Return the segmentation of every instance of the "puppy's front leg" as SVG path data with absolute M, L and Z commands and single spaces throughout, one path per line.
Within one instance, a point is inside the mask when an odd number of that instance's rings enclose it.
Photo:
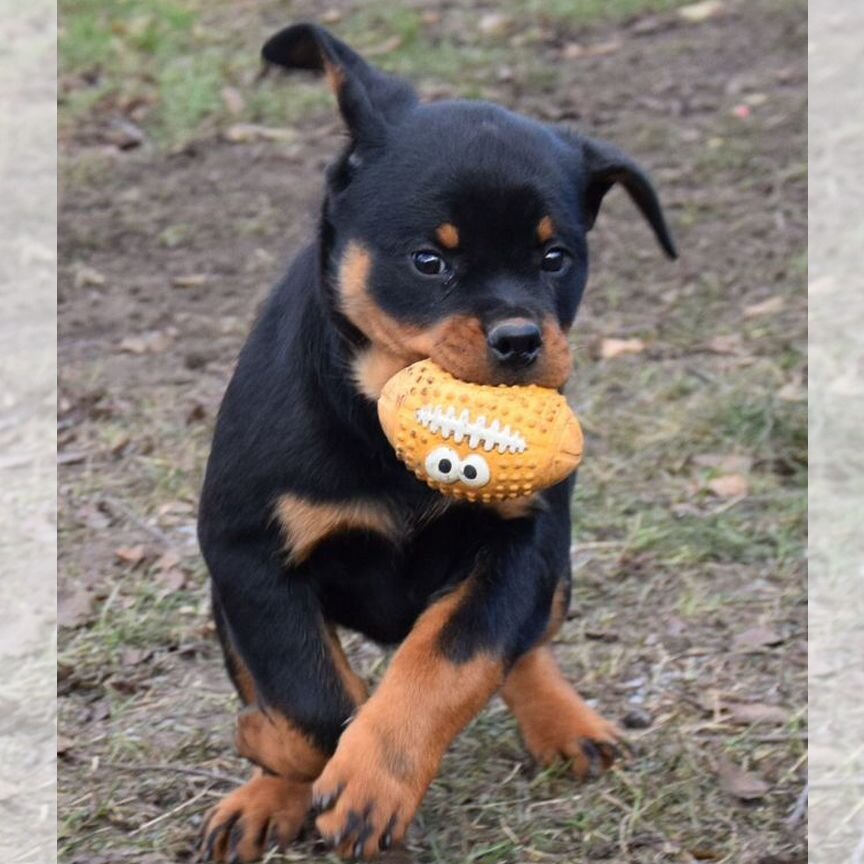
M 497 652 L 479 651 L 467 660 L 454 661 L 447 656 L 441 637 L 477 586 L 473 577 L 455 591 L 428 607 L 399 649 L 380 685 L 341 737 L 336 751 L 314 787 L 314 803 L 322 812 L 316 823 L 322 834 L 344 857 L 370 857 L 402 839 L 450 743 L 502 685 L 505 665 Z

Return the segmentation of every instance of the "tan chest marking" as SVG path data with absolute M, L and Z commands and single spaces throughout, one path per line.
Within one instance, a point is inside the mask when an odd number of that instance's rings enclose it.
M 334 503 L 314 503 L 294 495 L 284 495 L 279 500 L 277 507 L 277 516 L 284 533 L 290 562 L 295 564 L 303 562 L 321 542 L 334 535 L 354 531 L 360 531 L 378 533 L 395 542 L 400 536 L 401 528 L 397 520 L 384 506 L 367 502 L 357 501 Z

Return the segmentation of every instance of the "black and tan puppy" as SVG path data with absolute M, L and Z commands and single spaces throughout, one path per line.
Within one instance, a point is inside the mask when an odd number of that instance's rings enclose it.
M 221 408 L 201 502 L 199 538 L 212 578 L 214 610 L 228 668 L 245 707 L 238 718 L 238 751 L 257 766 L 251 781 L 222 800 L 205 822 L 203 852 L 210 860 L 248 861 L 295 838 L 313 806 L 321 835 L 347 857 L 369 857 L 402 839 L 449 744 L 497 691 L 515 714 L 527 748 L 544 765 L 563 758 L 580 777 L 613 758 L 616 730 L 589 708 L 563 678 L 547 645 L 564 618 L 569 598 L 572 481 L 507 507 L 449 503 L 398 463 L 378 424 L 375 401 L 384 382 L 398 370 L 425 356 L 468 382 L 564 385 L 572 366 L 566 335 L 577 311 L 588 271 L 586 238 L 606 192 L 621 182 L 671 258 L 676 251 L 646 173 L 615 148 L 481 102 L 420 103 L 410 84 L 376 70 L 322 28 L 301 24 L 278 33 L 263 48 L 268 63 L 326 73 L 350 134 L 346 149 L 328 172 L 317 240 L 302 252 L 272 295 L 247 341 Z M 358 631 L 383 644 L 400 645 L 381 683 L 372 695 L 350 667 L 335 633 L 338 626 Z

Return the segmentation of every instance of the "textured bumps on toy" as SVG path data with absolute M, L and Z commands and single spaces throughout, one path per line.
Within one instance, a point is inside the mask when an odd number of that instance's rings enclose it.
M 443 494 L 456 499 L 489 503 L 528 496 L 561 481 L 576 469 L 582 458 L 583 442 L 582 429 L 563 396 L 554 390 L 535 386 L 480 385 L 460 381 L 429 360 L 422 360 L 400 371 L 385 384 L 378 402 L 378 414 L 383 429 L 397 455 L 418 478 Z

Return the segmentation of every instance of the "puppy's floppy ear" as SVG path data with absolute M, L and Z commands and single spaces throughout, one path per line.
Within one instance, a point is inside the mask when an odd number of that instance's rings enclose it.
M 585 183 L 583 191 L 583 204 L 589 230 L 594 224 L 602 201 L 607 192 L 618 182 L 622 185 L 651 227 L 661 247 L 669 258 L 677 259 L 677 250 L 664 216 L 657 194 L 647 173 L 627 155 L 611 144 L 579 136 L 576 146 L 581 146 L 585 176 Z
M 337 99 L 340 110 L 352 136 L 359 145 L 374 145 L 383 141 L 387 125 L 394 123 L 417 102 L 416 93 L 408 83 L 372 67 L 355 52 L 324 28 L 313 24 L 303 23 L 285 28 L 270 38 L 261 50 L 265 62 L 288 69 L 300 69 L 325 73 Z

